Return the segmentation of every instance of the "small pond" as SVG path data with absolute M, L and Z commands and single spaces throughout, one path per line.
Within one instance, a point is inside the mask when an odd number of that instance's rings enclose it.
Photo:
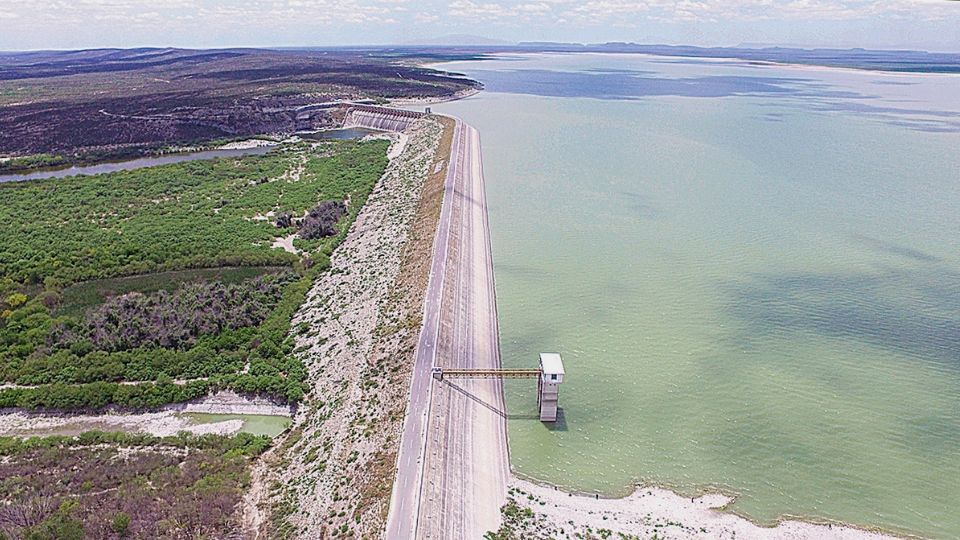
M 183 413 L 182 416 L 191 420 L 198 424 L 208 424 L 236 420 L 243 420 L 243 425 L 240 431 L 258 435 L 265 435 L 271 437 L 276 437 L 288 428 L 292 422 L 291 418 L 284 416 L 252 415 L 195 413 Z

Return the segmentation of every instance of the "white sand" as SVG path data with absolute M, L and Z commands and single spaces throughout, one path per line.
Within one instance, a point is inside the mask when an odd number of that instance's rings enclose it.
M 411 98 L 390 100 L 388 107 L 411 107 L 449 102 L 467 98 L 481 92 L 478 89 L 470 88 L 456 93 L 452 96 L 442 97 Z M 437 62 L 435 63 L 423 63 L 423 67 L 446 62 Z
M 389 132 L 387 133 L 376 133 L 367 135 L 362 138 L 363 141 L 372 140 L 389 140 L 391 144 L 388 150 L 387 154 L 388 160 L 392 161 L 399 157 L 403 152 L 409 139 L 408 134 L 401 132 Z
M 667 489 L 652 487 L 640 488 L 629 496 L 621 499 L 597 499 L 591 496 L 569 494 L 552 487 L 514 478 L 511 484 L 512 500 L 538 514 L 529 526 L 540 535 L 532 538 L 575 538 L 577 533 L 584 534 L 590 529 L 595 533 L 603 529 L 644 538 L 653 537 L 675 539 L 701 538 L 730 539 L 736 538 L 792 540 L 796 539 L 823 538 L 846 540 L 875 540 L 896 538 L 879 533 L 836 524 L 816 524 L 793 520 L 783 520 L 774 527 L 762 527 L 744 518 L 723 510 L 733 502 L 733 497 L 717 493 L 706 494 L 694 499 L 683 497 Z
M 180 416 L 174 410 L 153 413 L 131 414 L 111 413 L 99 415 L 75 415 L 71 416 L 51 415 L 37 415 L 20 412 L 10 413 L 0 416 L 0 435 L 24 437 L 55 435 L 75 435 L 87 431 L 116 431 L 146 433 L 157 436 L 170 436 L 182 431 L 198 434 L 214 433 L 228 435 L 241 431 L 243 420 L 231 420 L 222 422 L 199 424 L 188 418 Z
M 282 249 L 290 253 L 299 254 L 300 250 L 294 246 L 294 240 L 299 236 L 295 233 L 286 236 L 276 238 L 271 247 Z

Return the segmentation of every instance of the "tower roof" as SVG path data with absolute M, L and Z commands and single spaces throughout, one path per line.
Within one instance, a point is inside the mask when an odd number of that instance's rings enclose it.
M 560 354 L 554 353 L 540 353 L 540 362 L 542 370 L 547 374 L 555 374 L 564 375 L 564 370 L 563 363 Z

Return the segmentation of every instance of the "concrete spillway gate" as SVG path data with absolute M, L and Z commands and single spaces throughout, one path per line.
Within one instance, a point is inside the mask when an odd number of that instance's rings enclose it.
M 436 366 L 432 368 L 432 377 L 440 382 L 446 378 L 536 378 L 538 382 L 538 397 L 539 417 L 542 422 L 555 422 L 557 418 L 559 387 L 563 380 L 564 370 L 561 356 L 556 353 L 540 353 L 540 364 L 538 369 L 467 369 L 445 368 Z

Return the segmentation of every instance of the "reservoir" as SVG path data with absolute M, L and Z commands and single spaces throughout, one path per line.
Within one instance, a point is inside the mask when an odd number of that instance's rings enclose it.
M 574 490 L 622 497 L 638 484 L 662 484 L 687 494 L 716 488 L 739 495 L 732 510 L 766 524 L 786 515 L 838 521 L 939 538 L 960 538 L 960 249 L 960 76 L 901 74 L 686 58 L 582 54 L 512 56 L 440 65 L 485 83 L 486 91 L 463 101 L 433 105 L 435 111 L 458 115 L 481 131 L 504 367 L 535 368 L 539 352 L 562 352 L 567 374 L 560 396 L 561 416 L 555 426 L 539 423 L 530 384 L 506 381 L 511 464 L 517 473 Z

